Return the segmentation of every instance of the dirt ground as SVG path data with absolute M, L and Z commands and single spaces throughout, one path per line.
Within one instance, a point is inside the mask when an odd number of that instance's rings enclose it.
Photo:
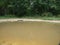
M 54 23 L 42 22 L 38 22 L 32 21 L 34 22 L 28 21 L 21 21 L 19 22 L 4 22 L 0 23 L 0 45 L 58 45 L 60 42 L 60 23 Z

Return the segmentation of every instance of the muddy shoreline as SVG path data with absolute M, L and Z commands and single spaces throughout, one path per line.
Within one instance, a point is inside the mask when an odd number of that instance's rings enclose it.
M 19 21 L 17 22 L 24 21 L 31 21 L 42 22 L 40 21 L 45 22 L 49 22 L 56 23 L 60 23 L 60 20 L 48 20 L 36 19 L 0 19 L 0 22 L 10 22 Z

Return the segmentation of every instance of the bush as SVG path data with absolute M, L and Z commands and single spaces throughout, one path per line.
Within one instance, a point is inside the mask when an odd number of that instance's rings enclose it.
M 51 0 L 46 0 L 48 1 L 42 0 L 0 0 L 0 16 L 4 16 L 5 15 L 10 14 L 14 15 L 18 17 L 29 16 L 36 16 L 34 15 L 41 16 L 58 16 L 60 13 L 60 1 L 58 0 L 53 1 Z
M 53 14 L 49 12 L 46 12 L 44 13 L 40 16 L 52 17 L 53 15 Z

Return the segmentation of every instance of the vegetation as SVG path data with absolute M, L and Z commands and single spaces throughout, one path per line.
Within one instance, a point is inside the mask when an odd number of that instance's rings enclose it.
M 43 17 L 60 17 L 60 0 L 0 0 L 0 17 L 3 16 L 12 17 L 10 16 L 15 17 L 36 17 L 34 16 Z

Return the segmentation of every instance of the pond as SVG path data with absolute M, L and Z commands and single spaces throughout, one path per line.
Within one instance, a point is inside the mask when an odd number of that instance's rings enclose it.
M 60 42 L 60 23 L 55 23 L 41 22 L 37 22 L 33 21 L 35 22 L 27 21 L 22 21 L 20 22 L 6 22 L 0 23 L 0 45 L 58 45 Z

